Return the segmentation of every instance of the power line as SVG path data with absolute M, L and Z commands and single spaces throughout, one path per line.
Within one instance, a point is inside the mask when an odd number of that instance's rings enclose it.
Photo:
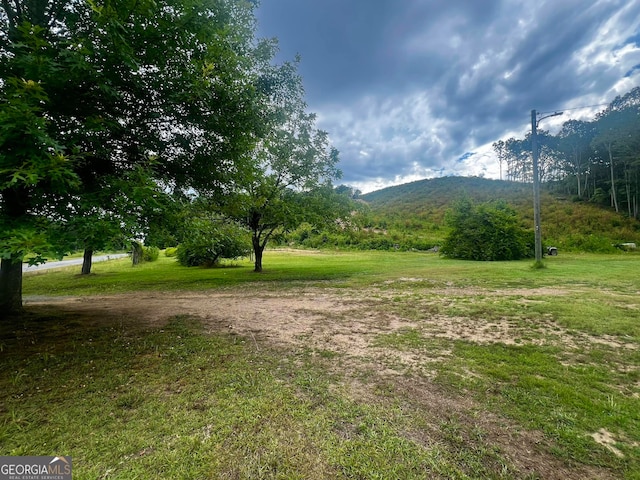
M 582 109 L 592 108 L 604 106 L 608 106 L 610 104 L 608 103 L 600 103 L 602 104 L 597 104 L 585 106 L 563 109 L 555 109 L 550 111 L 544 112 L 538 112 L 538 115 L 542 115 L 556 112 L 557 111 L 562 111 L 564 112 L 577 110 Z

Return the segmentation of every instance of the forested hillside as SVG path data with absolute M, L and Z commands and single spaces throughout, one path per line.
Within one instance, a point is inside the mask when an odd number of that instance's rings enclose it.
M 500 199 L 506 201 L 514 206 L 522 204 L 523 208 L 530 203 L 528 199 L 532 192 L 531 186 L 523 183 L 493 180 L 476 177 L 444 177 L 432 179 L 422 180 L 379 190 L 362 196 L 361 199 L 368 203 L 376 213 L 392 216 L 396 215 L 405 216 L 409 214 L 435 222 L 441 222 L 445 212 L 452 202 L 465 195 L 478 202 L 486 202 Z
M 527 230 L 533 228 L 533 196 L 531 184 L 511 181 L 493 180 L 475 177 L 444 177 L 419 181 L 387 188 L 360 196 L 357 202 L 359 209 L 354 213 L 350 224 L 319 230 L 309 225 L 304 225 L 287 237 L 288 244 L 309 247 L 337 247 L 367 249 L 427 250 L 442 244 L 449 231 L 446 221 L 446 215 L 456 201 L 466 197 L 476 204 L 497 201 L 502 201 L 514 209 Z M 545 184 L 541 193 L 542 236 L 545 246 L 555 246 L 566 251 L 613 252 L 616 244 L 634 242 L 640 245 L 640 222 L 621 213 L 617 213 L 609 206 L 578 199 L 563 192 L 557 184 Z
M 455 201 L 465 196 L 478 203 L 502 200 L 515 209 L 526 227 L 533 228 L 532 185 L 527 183 L 463 177 L 446 177 L 419 181 L 387 188 L 364 195 L 360 198 L 368 205 L 368 223 L 370 228 L 387 235 L 394 235 L 398 238 L 417 235 L 429 243 L 438 244 L 446 235 L 445 215 Z M 613 244 L 628 242 L 640 242 L 640 222 L 617 213 L 613 209 L 590 202 L 580 201 L 566 194 L 554 192 L 552 184 L 546 184 L 541 193 L 543 243 L 570 250 L 603 251 L 611 249 Z
M 536 140 L 539 150 L 539 170 L 541 183 L 554 183 L 556 188 L 580 199 L 610 205 L 616 211 L 637 219 L 640 217 L 640 87 L 636 87 L 625 94 L 616 98 L 590 121 L 568 119 L 564 122 L 560 131 L 555 136 L 544 130 L 538 130 Z M 530 131 L 523 139 L 511 138 L 494 142 L 493 147 L 500 163 L 500 170 L 508 180 L 531 182 L 533 177 L 532 154 L 532 135 Z M 563 113 L 555 112 L 551 114 L 538 114 L 537 121 Z

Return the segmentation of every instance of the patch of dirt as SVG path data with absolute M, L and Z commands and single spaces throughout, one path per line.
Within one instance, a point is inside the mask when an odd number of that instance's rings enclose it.
M 391 286 L 396 285 L 402 285 L 403 283 L 420 284 L 433 287 L 433 291 L 446 294 L 463 294 L 467 295 L 474 294 L 480 294 L 490 296 L 559 296 L 575 293 L 575 291 L 563 289 L 547 287 L 543 287 L 527 289 L 513 289 L 503 290 L 495 289 L 489 290 L 478 288 L 458 287 L 452 283 L 447 282 L 444 289 L 440 283 L 424 278 L 402 277 L 397 279 L 382 281 L 383 285 Z
M 470 398 L 453 397 L 430 380 L 435 364 L 452 354 L 444 347 L 410 349 L 387 347 L 378 340 L 386 335 L 415 331 L 425 338 L 462 340 L 483 344 L 537 344 L 553 341 L 571 348 L 576 337 L 547 319 L 536 325 L 539 336 L 526 335 L 527 327 L 504 320 L 481 321 L 438 315 L 425 315 L 420 319 L 406 318 L 383 307 L 390 300 L 379 290 L 363 293 L 356 298 L 336 289 L 302 288 L 281 293 L 258 287 L 231 291 L 195 292 L 141 292 L 108 296 L 50 298 L 42 297 L 25 298 L 25 307 L 34 314 L 63 316 L 84 327 L 116 325 L 131 328 L 162 327 L 172 316 L 187 315 L 198 317 L 207 332 L 231 332 L 253 339 L 257 348 L 261 345 L 310 350 L 319 354 L 330 352 L 340 355 L 339 367 L 349 383 L 348 389 L 356 396 L 380 400 L 372 387 L 389 381 L 406 402 L 432 413 L 433 425 L 426 429 L 414 429 L 406 435 L 422 444 L 432 444 L 440 438 L 439 425 L 447 418 L 457 418 L 468 432 L 475 424 L 485 433 L 487 445 L 497 445 L 523 476 L 534 473 L 546 479 L 614 479 L 607 470 L 579 465 L 566 465 L 549 453 L 552 444 L 539 432 L 525 431 L 495 415 L 479 409 Z M 599 341 L 617 347 L 630 348 L 616 339 L 584 336 L 577 340 L 584 343 Z M 362 383 L 357 372 L 372 372 L 371 382 Z M 611 444 L 594 435 L 593 439 L 611 449 Z M 527 295 L 546 293 L 526 291 Z M 562 294 L 554 289 L 550 294 Z
M 617 442 L 612 434 L 602 427 L 598 432 L 592 434 L 591 436 L 594 440 L 598 444 L 602 445 L 613 453 L 620 458 L 624 458 L 624 454 L 617 448 L 615 446 Z

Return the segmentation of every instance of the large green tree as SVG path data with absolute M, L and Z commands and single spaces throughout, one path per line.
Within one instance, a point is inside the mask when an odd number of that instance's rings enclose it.
M 611 205 L 619 213 L 620 205 L 618 187 L 619 182 L 625 183 L 629 216 L 631 216 L 631 170 L 635 167 L 636 177 L 640 158 L 639 145 L 640 131 L 640 89 L 636 89 L 625 96 L 616 98 L 607 109 L 598 115 L 596 121 L 596 132 L 591 144 L 597 153 L 600 152 L 606 166 L 608 166 L 609 174 Z
M 340 201 L 344 196 L 336 194 L 331 187 L 331 179 L 339 175 L 336 165 L 338 161 L 338 151 L 328 146 L 327 132 L 306 130 L 312 128 L 313 116 L 308 116 L 305 120 L 304 132 L 289 132 L 278 139 L 284 144 L 270 146 L 273 150 L 266 149 L 258 152 L 261 160 L 251 176 L 245 178 L 245 184 L 225 197 L 220 205 L 223 213 L 249 228 L 252 234 L 252 245 L 254 257 L 254 271 L 261 273 L 263 254 L 267 244 L 274 236 L 294 229 L 302 223 L 322 223 L 333 221 L 346 214 L 345 203 Z
M 56 201 L 56 208 L 49 213 L 50 218 L 57 219 L 54 243 L 61 246 L 84 251 L 84 259 L 81 274 L 91 274 L 93 253 L 98 250 L 127 248 L 132 244 L 146 239 L 152 223 L 156 223 L 163 217 L 173 201 L 143 169 L 127 171 L 122 177 L 104 176 L 90 189 L 85 187 L 80 195 L 73 193 L 59 196 Z
M 28 0 L 3 0 L 0 5 L 0 238 L 0 312 L 9 313 L 21 310 L 21 264 L 27 252 L 44 253 L 51 243 L 46 234 L 51 211 L 69 198 L 76 198 L 81 207 L 68 209 L 68 215 L 106 206 L 91 203 L 108 178 L 125 178 L 132 170 L 143 169 L 163 189 L 205 189 L 209 192 L 222 192 L 231 178 L 247 170 L 255 143 L 263 135 L 265 124 L 261 100 L 265 87 L 261 82 L 260 69 L 274 50 L 254 41 L 253 2 L 238 0 Z M 135 198 L 134 186 L 121 186 L 126 198 Z
M 33 79 L 36 75 L 30 75 L 31 64 L 47 64 L 46 59 L 37 50 L 47 43 L 38 37 L 42 29 L 28 28 L 24 25 L 10 29 L 11 35 L 24 39 L 24 43 L 16 45 L 13 59 L 24 61 L 23 76 L 7 75 L 4 67 L 0 95 L 0 315 L 19 311 L 22 306 L 22 261 L 27 253 L 41 253 L 49 249 L 45 234 L 47 222 L 33 211 L 47 194 L 58 193 L 77 186 L 79 177 L 74 173 L 69 156 L 64 153 L 63 147 L 50 132 L 52 121 L 44 112 L 49 98 L 41 82 Z M 6 53 L 1 63 L 3 67 L 8 61 Z M 43 258 L 36 255 L 35 260 Z
M 586 188 L 589 171 L 589 163 L 592 153 L 591 142 L 595 133 L 593 123 L 579 120 L 569 120 L 563 124 L 562 128 L 557 136 L 558 138 L 557 146 L 563 158 L 562 164 L 562 168 L 568 175 L 575 176 L 576 184 L 576 193 L 578 198 L 582 198 L 583 192 Z
M 337 208 L 328 207 L 324 202 L 334 194 L 330 182 L 341 175 L 337 167 L 338 151 L 330 145 L 327 132 L 317 129 L 315 115 L 307 112 L 302 81 L 296 70 L 297 62 L 270 69 L 268 77 L 269 99 L 265 107 L 269 129 L 260 140 L 253 152 L 254 165 L 250 172 L 235 182 L 233 191 L 226 196 L 220 205 L 224 214 L 247 226 L 252 233 L 252 244 L 255 262 L 254 270 L 261 273 L 263 253 L 268 241 L 275 235 L 294 229 L 303 222 L 309 222 L 321 215 L 326 221 L 329 216 L 337 218 L 340 214 Z

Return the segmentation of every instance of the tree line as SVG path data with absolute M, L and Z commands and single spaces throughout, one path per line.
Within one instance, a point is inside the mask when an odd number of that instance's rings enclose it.
M 328 135 L 315 126 L 315 116 L 307 111 L 302 80 L 296 69 L 300 59 L 276 64 L 277 39 L 256 39 L 255 0 L 2 0 L 0 12 L 0 316 L 22 310 L 22 262 L 39 263 L 78 249 L 85 251 L 85 263 L 96 251 L 118 243 L 138 243 L 173 229 L 175 218 L 186 215 L 230 221 L 250 231 L 258 271 L 262 270 L 262 253 L 269 238 L 301 219 L 323 221 L 340 210 L 325 208 L 332 195 L 331 180 L 339 177 L 338 152 L 330 144 Z
M 572 195 L 577 199 L 609 205 L 616 210 L 638 220 L 640 212 L 640 87 L 636 87 L 624 95 L 617 97 L 591 121 L 571 120 L 564 122 L 559 132 L 555 136 L 544 130 L 538 130 L 540 181 Z M 493 148 L 499 160 L 501 175 L 504 169 L 506 179 L 519 182 L 532 182 L 531 133 L 528 133 L 523 139 L 511 138 L 494 142 Z

